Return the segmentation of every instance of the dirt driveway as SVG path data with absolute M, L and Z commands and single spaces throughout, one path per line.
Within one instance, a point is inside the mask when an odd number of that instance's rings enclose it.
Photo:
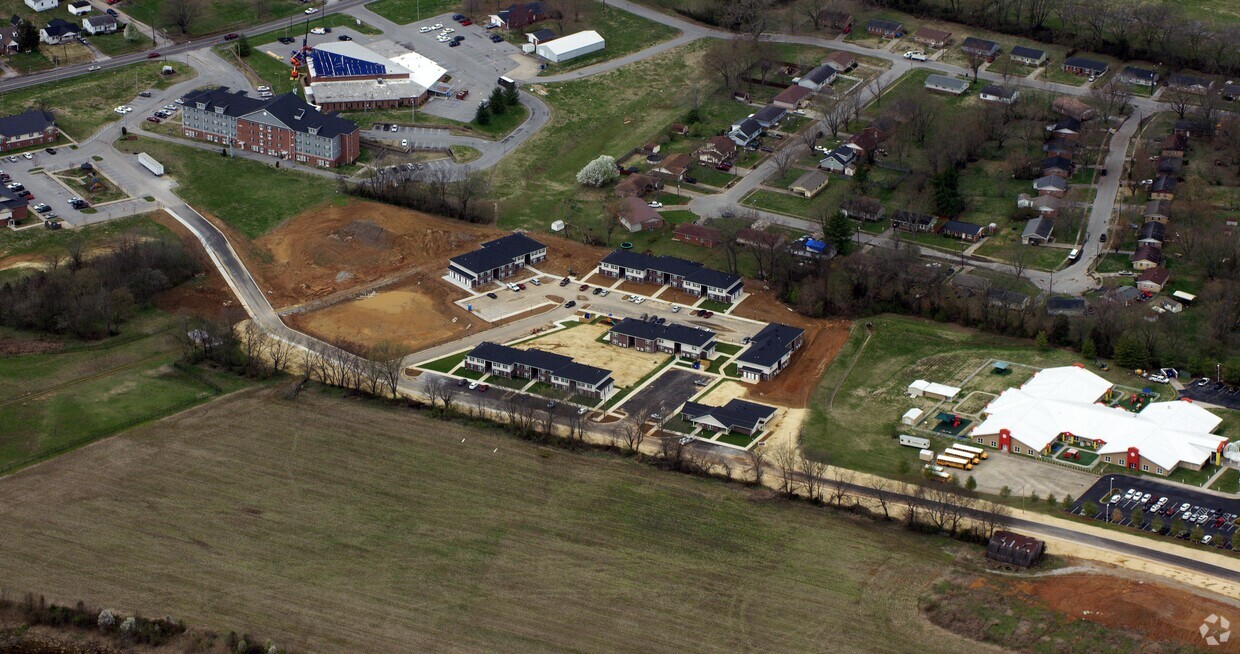
M 572 357 L 577 362 L 610 370 L 617 387 L 628 387 L 661 365 L 669 355 L 645 353 L 629 348 L 615 347 L 595 340 L 608 330 L 607 326 L 583 324 L 576 327 L 554 332 L 542 337 L 516 345 L 520 348 L 548 351 Z

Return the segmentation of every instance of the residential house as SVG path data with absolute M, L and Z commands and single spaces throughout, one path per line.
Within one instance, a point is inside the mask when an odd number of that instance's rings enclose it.
M 738 245 L 765 248 L 768 250 L 779 250 L 787 240 L 781 233 L 746 227 L 739 230 L 735 240 Z
M 840 213 L 844 216 L 851 219 L 866 222 L 879 222 L 884 218 L 885 210 L 881 202 L 874 198 L 862 196 L 853 196 L 840 204 Z
M 1143 296 L 1142 291 L 1134 286 L 1122 286 L 1111 290 L 1103 295 L 1104 299 L 1124 307 L 1130 306 L 1137 302 L 1138 298 Z
M 82 25 L 84 30 L 92 35 L 107 34 L 117 32 L 120 26 L 116 18 L 107 14 L 92 15 L 83 20 Z
M 941 235 L 968 241 L 976 242 L 984 236 L 985 227 L 965 221 L 949 220 L 942 227 L 939 231 Z
M 1056 98 L 1052 103 L 1052 110 L 1059 114 L 1083 121 L 1093 118 L 1097 113 L 1095 109 L 1081 100 L 1073 96 L 1066 95 Z
M 605 399 L 616 390 L 610 371 L 576 362 L 570 357 L 535 349 L 521 349 L 484 341 L 466 354 L 463 364 L 466 369 L 479 373 L 507 378 L 516 378 L 537 380 L 572 395 L 579 395 L 597 399 Z
M 960 95 L 967 91 L 970 85 L 970 81 L 936 74 L 931 74 L 926 79 L 924 83 L 924 87 L 929 90 L 943 92 L 955 95 Z
M 1143 215 L 1146 222 L 1155 221 L 1164 224 L 1168 223 L 1171 217 L 1171 202 L 1167 200 L 1151 200 L 1147 202 Z
M 1054 137 L 1048 140 L 1043 144 L 1042 148 L 1047 156 L 1063 157 L 1069 159 L 1073 157 L 1078 147 L 1077 141 L 1073 138 Z
M 1201 77 L 1185 73 L 1175 73 L 1170 76 L 1167 81 L 1167 85 L 1170 89 L 1200 95 L 1206 95 L 1214 88 L 1214 81 Z
M 1068 188 L 1068 184 L 1066 179 L 1057 175 L 1051 174 L 1034 180 L 1032 183 L 1033 188 L 1042 196 L 1049 196 L 1057 198 L 1061 198 L 1066 195 Z
M 867 24 L 866 29 L 868 33 L 885 38 L 898 38 L 903 35 L 901 22 L 879 19 L 872 19 Z
M 1161 291 L 1166 284 L 1169 278 L 1169 272 L 1165 267 L 1159 266 L 1144 270 L 1136 279 L 1136 286 L 1141 290 L 1150 293 L 1156 293 Z
M 1133 85 L 1152 88 L 1156 86 L 1159 76 L 1157 72 L 1153 70 L 1131 66 L 1126 66 L 1121 72 L 1119 76 L 1120 81 Z
M 1107 72 L 1109 66 L 1105 63 L 1079 56 L 1074 56 L 1066 59 L 1061 66 L 1063 71 L 1069 73 L 1081 76 L 1101 76 Z
M 48 25 L 40 30 L 40 41 L 46 44 L 53 45 L 74 42 L 79 36 L 81 30 L 77 25 L 60 18 L 54 18 L 49 21 Z
M 809 103 L 813 91 L 809 88 L 799 84 L 795 84 L 788 87 L 783 91 L 776 95 L 772 101 L 774 106 L 789 110 L 798 109 Z
M 829 180 L 827 173 L 815 170 L 813 171 L 808 171 L 802 175 L 790 185 L 789 190 L 802 195 L 807 198 L 812 198 L 823 189 L 827 187 Z
M 55 142 L 59 134 L 54 115 L 50 112 L 33 109 L 28 109 L 21 113 L 0 117 L 0 152 L 27 148 L 33 146 Z
M 845 32 L 851 31 L 853 24 L 853 16 L 849 13 L 845 11 L 830 9 L 823 9 L 818 14 L 818 19 L 822 26 Z
M 677 123 L 672 124 L 670 129 L 674 134 L 682 136 L 688 136 L 690 132 L 688 125 Z
M 815 93 L 819 92 L 825 87 L 830 85 L 839 72 L 833 66 L 824 63 L 814 68 L 801 77 L 797 83 L 801 86 Z
M 966 295 L 971 296 L 977 293 L 984 293 L 991 287 L 991 283 L 988 279 L 975 275 L 962 272 L 952 276 L 949 282 L 952 286 L 958 288 Z
M 59 0 L 25 0 L 25 5 L 35 11 L 44 11 L 53 9 L 59 6 Z
M 1160 248 L 1164 245 L 1166 230 L 1166 225 L 1160 222 L 1153 221 L 1145 223 L 1138 229 L 1138 245 L 1152 245 Z
M 1019 292 L 995 288 L 991 288 L 986 293 L 987 301 L 990 305 L 1010 309 L 1019 310 L 1027 308 L 1031 300 L 1029 296 Z
M 1182 119 L 1175 121 L 1173 128 L 1174 134 L 1189 137 L 1197 137 L 1208 136 L 1213 130 L 1209 122 L 1201 119 Z
M 722 406 L 711 406 L 690 401 L 685 403 L 679 412 L 682 417 L 698 427 L 711 432 L 737 432 L 752 436 L 759 434 L 778 410 L 774 407 L 755 403 L 739 399 L 732 399 Z
M 1055 156 L 1044 159 L 1041 163 L 1041 168 L 1043 175 L 1053 175 L 1061 177 L 1065 179 L 1071 177 L 1075 169 L 1075 165 L 1069 160 L 1063 157 Z
M 770 323 L 750 339 L 749 346 L 736 357 L 735 363 L 743 380 L 755 382 L 772 378 L 789 365 L 793 353 L 802 346 L 804 339 L 804 330 L 799 328 L 777 323 Z
M 662 181 L 644 174 L 631 174 L 620 181 L 615 188 L 615 194 L 618 198 L 635 197 L 640 197 L 647 193 L 657 190 L 663 186 Z
M 635 232 L 655 230 L 663 227 L 665 223 L 660 214 L 639 197 L 629 196 L 621 200 L 617 218 L 622 226 L 631 232 Z
M 901 209 L 895 211 L 891 214 L 892 228 L 913 232 L 932 232 L 937 219 L 930 215 Z
M 1077 297 L 1052 297 L 1047 300 L 1046 305 L 1047 314 L 1052 316 L 1063 315 L 1082 315 L 1086 312 L 1087 306 L 1086 302 L 1083 298 Z
M 1017 207 L 1034 209 L 1041 217 L 1052 218 L 1056 215 L 1061 203 L 1060 198 L 1049 196 L 1031 196 L 1022 192 L 1017 199 Z
M 747 146 L 761 135 L 763 130 L 762 126 L 756 121 L 751 118 L 747 118 L 737 124 L 733 124 L 728 136 L 736 145 L 743 146 Z
M 847 176 L 852 176 L 856 171 L 856 166 L 859 152 L 855 149 L 846 145 L 842 145 L 829 152 L 824 158 L 819 161 L 819 167 L 830 172 L 840 174 Z
M 288 159 L 318 167 L 333 167 L 352 163 L 360 155 L 360 130 L 357 124 L 339 117 L 333 113 L 323 114 L 291 92 L 265 99 L 249 98 L 244 91 L 229 92 L 226 86 L 189 92 L 185 97 L 182 114 L 182 135 L 223 146 L 231 146 L 259 154 Z
M 1015 88 L 994 84 L 990 84 L 983 87 L 979 94 L 980 99 L 987 102 L 1012 105 L 1018 100 L 1019 93 Z
M 17 25 L 8 25 L 4 26 L 0 26 L 0 55 L 6 55 L 15 53 L 20 50 L 20 27 Z
M 713 248 L 723 244 L 726 240 L 723 232 L 715 228 L 693 223 L 682 223 L 675 228 L 673 235 L 673 240 L 708 248 Z
M 0 185 L 0 225 L 13 226 L 18 222 L 26 219 L 29 215 L 28 202 L 24 196 L 18 196 L 13 192 Z
M 1161 156 L 1156 160 L 1155 167 L 1155 173 L 1168 175 L 1178 177 L 1182 170 L 1184 161 L 1183 157 L 1177 156 Z
M 866 127 L 861 131 L 853 135 L 846 141 L 844 145 L 863 154 L 875 151 L 883 139 L 882 133 L 878 130 L 872 127 Z
M 1081 120 L 1073 117 L 1065 117 L 1056 122 L 1055 124 L 1047 126 L 1046 131 L 1051 134 L 1053 138 L 1075 139 L 1083 130 L 1083 124 Z
M 1177 184 L 1175 176 L 1162 174 L 1157 176 L 1154 180 L 1150 188 L 1150 198 L 1154 200 L 1174 200 L 1175 190 Z
M 787 115 L 787 110 L 769 103 L 750 117 L 765 129 L 775 125 Z
M 1136 250 L 1131 256 L 1131 262 L 1135 270 L 1144 270 L 1158 266 L 1162 263 L 1163 259 L 1161 248 L 1150 245 L 1139 245 Z
M 823 63 L 835 68 L 837 72 L 842 73 L 849 71 L 857 65 L 857 60 L 856 56 L 850 53 L 841 51 L 835 51 L 823 60 Z
M 944 48 L 952 38 L 951 32 L 936 29 L 927 27 L 924 27 L 913 33 L 912 38 L 915 42 L 934 48 Z
M 961 49 L 965 54 L 972 55 L 984 58 L 988 62 L 993 62 L 1001 49 L 998 43 L 991 41 L 974 37 L 967 37 L 961 45 Z
M 69 3 L 68 8 L 69 13 L 75 16 L 84 15 L 90 13 L 93 9 L 92 5 L 86 0 L 76 0 Z
M 651 155 L 658 154 L 661 149 L 661 145 L 652 141 L 644 144 L 641 149 L 641 154 L 648 156 Z
M 540 44 L 549 42 L 557 38 L 557 35 L 550 29 L 543 28 L 527 34 L 527 41 L 536 46 Z
M 896 116 L 887 112 L 885 112 L 870 122 L 870 126 L 879 131 L 884 141 L 896 131 L 902 122 Z
M 1029 66 L 1040 66 L 1048 60 L 1048 54 L 1044 51 L 1024 46 L 1014 46 L 1010 53 L 1010 57 L 1014 62 Z
M 1161 143 L 1160 156 L 1175 156 L 1182 157 L 1186 155 L 1188 147 L 1188 139 L 1186 135 L 1180 134 L 1169 134 Z
M 725 136 L 717 136 L 712 137 L 694 153 L 701 164 L 714 166 L 723 163 L 728 163 L 734 160 L 737 153 L 737 145 L 733 140 Z
M 630 348 L 649 353 L 661 352 L 688 359 L 710 359 L 714 357 L 716 344 L 716 335 L 713 331 L 671 322 L 663 324 L 632 318 L 625 318 L 611 327 L 606 336 L 607 340 L 612 346 Z
M 1229 101 L 1235 101 L 1240 99 L 1240 83 L 1228 81 L 1222 85 L 1220 94 L 1223 99 Z
M 743 290 L 743 280 L 738 276 L 710 269 L 700 263 L 669 256 L 652 256 L 618 248 L 606 256 L 599 263 L 599 273 L 605 277 L 620 278 L 639 283 L 652 283 L 679 288 L 692 296 L 704 296 L 717 301 L 730 303 L 737 300 Z
M 479 249 L 449 259 L 448 273 L 449 279 L 461 286 L 471 289 L 480 285 L 510 277 L 525 267 L 543 261 L 547 255 L 547 247 L 524 234 L 518 232 L 482 244 Z
M 1051 219 L 1044 217 L 1038 217 L 1032 219 L 1027 222 L 1021 236 L 1022 241 L 1027 245 L 1041 245 L 1050 242 L 1052 239 L 1054 223 Z
M 691 163 L 691 159 L 689 153 L 676 153 L 665 158 L 655 166 L 651 168 L 650 172 L 657 175 L 661 175 L 666 179 L 678 181 L 683 181 Z
M 548 15 L 545 6 L 540 2 L 529 2 L 510 5 L 507 9 L 502 10 L 495 14 L 490 15 L 490 23 L 509 30 L 519 30 L 546 19 Z

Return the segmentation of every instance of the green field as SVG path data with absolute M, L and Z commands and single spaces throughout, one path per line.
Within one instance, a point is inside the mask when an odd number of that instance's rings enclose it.
M 140 315 L 126 325 L 123 335 L 93 345 L 69 341 L 61 352 L 33 355 L 0 357 L 0 443 L 0 471 L 6 471 L 108 435 L 142 421 L 155 419 L 218 395 L 214 388 L 170 365 L 182 355 L 173 333 L 178 319 L 168 314 L 152 310 Z M 238 377 L 203 372 L 215 384 L 230 390 L 244 385 Z M 7 331 L 6 340 L 46 337 Z
M 903 413 L 914 406 L 928 411 L 934 402 L 907 397 L 907 385 L 919 378 L 957 386 L 971 373 L 992 358 L 1041 368 L 1082 362 L 1081 355 L 1065 350 L 1038 351 L 1025 340 L 1004 338 L 972 330 L 910 318 L 886 315 L 872 319 L 875 332 L 849 373 L 849 369 L 867 332 L 858 326 L 824 376 L 811 404 L 811 414 L 802 433 L 803 445 L 810 456 L 826 456 L 833 464 L 891 476 L 902 458 L 916 463 L 916 451 L 896 446 L 894 439 Z M 962 397 L 976 389 L 996 394 L 1014 383 L 1019 386 L 1019 379 L 982 374 L 963 388 Z M 1119 383 L 1132 383 L 1135 377 L 1120 371 L 1090 370 Z
M 0 96 L 0 115 L 19 113 L 27 108 L 43 106 L 54 112 L 60 129 L 79 141 L 87 138 L 99 128 L 120 118 L 113 110 L 115 106 L 131 102 L 138 92 L 150 88 L 162 89 L 194 77 L 198 73 L 185 64 L 176 62 L 143 62 L 119 68 L 103 71 L 6 93 Z M 178 73 L 169 77 L 159 74 L 165 63 L 174 67 Z
M 460 0 L 379 0 L 375 2 L 368 3 L 364 6 L 373 12 L 398 24 L 406 24 L 421 20 L 425 20 L 443 13 L 454 12 L 460 10 L 461 6 Z
M 30 229 L 18 231 L 4 230 L 0 232 L 0 258 L 21 255 L 31 258 L 39 258 L 52 252 L 64 257 L 69 243 L 77 239 L 82 239 L 88 247 L 97 245 L 111 240 L 120 235 L 125 235 L 137 238 L 163 238 L 171 235 L 168 231 L 150 220 L 149 215 L 138 215 L 86 226 L 72 230 L 62 230 Z
M 131 40 L 125 38 L 122 32 L 117 32 L 112 34 L 100 34 L 89 37 L 90 44 L 105 54 L 112 57 L 133 52 L 143 51 L 151 48 L 154 43 L 149 36 L 141 33 L 137 34 L 135 39 Z
M 345 196 L 338 194 L 334 180 L 250 160 L 224 157 L 220 153 L 146 138 L 119 140 L 114 145 L 118 150 L 132 154 L 146 152 L 165 165 L 168 175 L 178 180 L 177 193 L 187 202 L 220 218 L 251 239 L 260 236 L 286 219 L 314 206 L 330 201 L 344 202 Z
M 300 14 L 307 7 L 293 0 L 273 0 L 261 4 L 268 9 L 264 16 L 258 16 L 255 9 L 256 4 L 250 0 L 214 0 L 200 4 L 201 10 L 198 16 L 189 26 L 188 37 L 216 33 L 231 29 L 242 28 L 285 17 Z M 124 11 L 135 19 L 148 25 L 155 25 L 166 28 L 170 37 L 180 36 L 180 30 L 165 19 L 162 10 L 166 0 L 129 0 L 124 7 Z
M 25 499 L 0 505 L 0 520 L 9 527 L 0 572 L 8 589 L 33 589 L 55 601 L 82 599 L 152 615 L 169 615 L 220 633 L 249 631 L 298 652 L 419 651 L 437 650 L 528 652 L 571 651 L 622 652 L 819 651 L 828 637 L 834 651 L 870 651 L 880 641 L 886 651 L 957 652 L 969 645 L 933 628 L 919 614 L 918 599 L 953 563 L 956 544 L 854 519 L 803 504 L 761 501 L 768 492 L 664 472 L 626 459 L 543 448 L 484 430 L 432 420 L 407 410 L 381 408 L 310 389 L 293 402 L 258 388 L 138 429 L 0 482 L 0 493 Z
M 589 1 L 586 11 L 581 13 L 581 20 L 564 20 L 563 35 L 586 30 L 595 30 L 605 39 L 605 49 L 575 58 L 563 63 L 548 63 L 539 75 L 553 75 L 577 69 L 637 52 L 657 43 L 674 38 L 680 34 L 679 30 L 626 11 Z M 538 24 L 533 28 L 552 27 L 549 21 Z M 527 42 L 522 38 L 521 43 Z
M 307 29 L 304 17 L 294 23 L 288 24 L 284 27 L 248 37 L 248 41 L 253 48 L 270 45 L 280 48 L 277 52 L 283 56 L 285 50 L 293 49 L 294 45 L 286 45 L 277 43 L 277 38 L 286 36 L 300 39 L 304 35 Z M 372 35 L 380 35 L 382 31 L 364 22 L 358 23 L 358 19 L 344 13 L 325 14 L 319 13 L 309 20 L 310 29 L 317 27 L 327 27 L 331 28 L 346 27 L 363 34 Z

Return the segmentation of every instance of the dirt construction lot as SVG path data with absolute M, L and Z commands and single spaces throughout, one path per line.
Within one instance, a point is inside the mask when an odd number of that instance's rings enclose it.
M 622 388 L 630 386 L 663 363 L 669 356 L 665 354 L 644 353 L 633 349 L 616 347 L 595 340 L 609 329 L 605 326 L 585 324 L 549 334 L 515 346 L 524 349 L 538 349 L 571 357 L 577 362 L 610 370 L 617 387 Z
M 487 323 L 472 316 L 450 301 L 451 289 L 440 279 L 424 278 L 390 290 L 377 291 L 354 300 L 303 314 L 287 315 L 285 319 L 293 327 L 332 342 L 345 341 L 367 346 L 386 341 L 400 346 L 403 351 L 411 351 L 458 338 L 472 330 L 486 329 Z
M 792 357 L 789 368 L 780 373 L 776 378 L 755 384 L 750 388 L 749 397 L 759 402 L 767 402 L 800 409 L 808 406 L 809 399 L 828 367 L 848 339 L 851 322 L 844 320 L 811 319 L 791 311 L 768 294 L 759 292 L 749 296 L 731 313 L 740 317 L 772 322 L 780 322 L 805 329 L 805 343 Z

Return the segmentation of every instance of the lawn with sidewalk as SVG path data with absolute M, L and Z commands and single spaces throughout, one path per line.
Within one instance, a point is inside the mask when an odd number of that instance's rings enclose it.
M 440 14 L 460 11 L 462 6 L 461 0 L 380 0 L 365 4 L 366 9 L 395 23 L 403 25 L 422 20 L 427 20 Z M 476 18 L 486 19 L 480 12 Z

